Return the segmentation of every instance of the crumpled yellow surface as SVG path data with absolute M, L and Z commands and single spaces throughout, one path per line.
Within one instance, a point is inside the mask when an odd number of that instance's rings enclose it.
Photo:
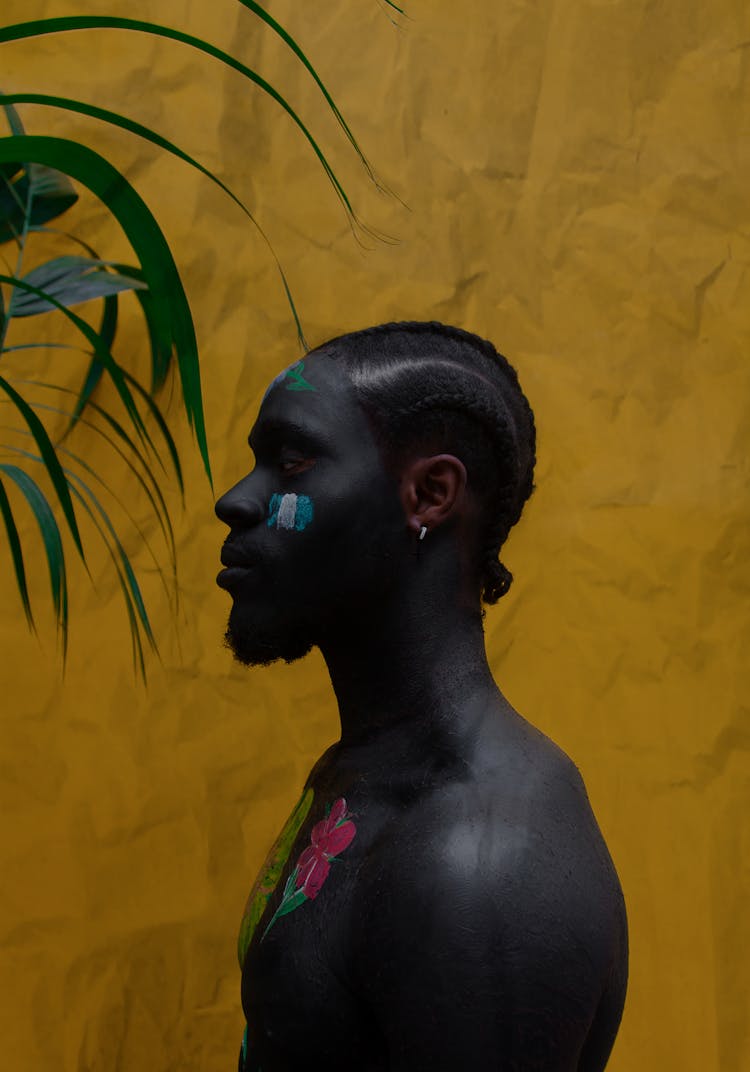
M 133 33 L 94 31 L 0 46 L 2 88 L 78 96 L 150 124 L 223 176 L 255 212 L 285 266 L 311 345 L 344 330 L 392 319 L 437 318 L 486 334 L 514 361 L 537 414 L 540 441 L 537 490 L 503 557 L 517 577 L 509 596 L 486 614 L 488 646 L 499 683 L 516 707 L 568 751 L 580 768 L 624 885 L 631 928 L 631 976 L 626 1012 L 609 1067 L 615 1072 L 740 1072 L 750 1068 L 748 730 L 750 202 L 749 8 L 744 0 L 662 5 L 643 0 L 405 2 L 410 16 L 394 26 L 377 0 L 276 0 L 269 7 L 307 50 L 393 197 L 374 190 L 301 66 L 237 2 L 190 0 L 3 0 L 1 23 L 72 13 L 126 14 L 177 25 L 234 51 L 285 92 L 323 145 L 363 221 L 398 240 L 358 244 L 308 145 L 277 106 L 207 57 Z M 242 1029 L 235 945 L 241 911 L 255 872 L 317 754 L 336 736 L 335 708 L 321 659 L 246 673 L 221 646 L 228 597 L 213 587 L 223 529 L 212 516 L 212 497 L 175 401 L 170 407 L 188 472 L 186 505 L 172 492 L 180 571 L 178 622 L 132 527 L 129 536 L 162 650 L 145 690 L 132 675 L 128 629 L 113 574 L 90 538 L 92 584 L 71 553 L 71 638 L 65 677 L 56 650 L 41 552 L 27 523 L 40 639 L 27 635 L 4 540 L 0 549 L 0 817 L 0 1065 L 15 1072 L 210 1072 L 234 1068 Z M 250 462 L 245 439 L 264 385 L 299 352 L 273 259 L 237 207 L 190 168 L 96 122 L 27 106 L 21 111 L 29 132 L 77 136 L 120 166 L 159 216 L 187 284 L 201 347 L 209 438 L 217 493 L 239 477 Z M 128 257 L 127 245 L 99 205 L 85 197 L 64 224 L 113 259 Z M 160 536 L 132 481 L 85 432 L 76 442 L 115 484 L 156 546 Z M 6 359 L 14 372 L 76 385 L 85 366 L 62 350 Z M 145 337 L 131 305 L 116 344 L 142 374 L 147 364 Z M 60 329 L 49 316 L 34 328 L 52 340 Z

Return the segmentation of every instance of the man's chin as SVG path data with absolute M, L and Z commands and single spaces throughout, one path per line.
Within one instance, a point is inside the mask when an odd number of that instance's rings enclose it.
M 291 663 L 300 659 L 309 653 L 314 645 L 308 631 L 295 631 L 287 627 L 274 633 L 267 630 L 262 633 L 258 630 L 250 630 L 232 622 L 231 616 L 224 637 L 225 645 L 230 649 L 236 661 L 246 666 L 268 665 L 279 660 Z

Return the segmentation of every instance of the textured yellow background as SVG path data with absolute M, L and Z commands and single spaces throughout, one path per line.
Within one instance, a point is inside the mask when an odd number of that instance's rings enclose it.
M 178 46 L 106 30 L 0 47 L 2 88 L 75 94 L 149 122 L 226 177 L 259 215 L 287 269 L 311 344 L 346 329 L 395 318 L 442 318 L 488 335 L 517 364 L 541 429 L 537 491 L 505 557 L 517 577 L 510 596 L 486 615 L 489 649 L 499 682 L 517 708 L 561 744 L 578 763 L 624 884 L 631 926 L 631 980 L 625 1017 L 610 1065 L 613 1072 L 738 1072 L 749 1068 L 750 850 L 748 831 L 748 440 L 750 260 L 750 10 L 745 0 L 700 3 L 627 0 L 406 1 L 412 18 L 395 29 L 376 0 L 276 0 L 270 8 L 308 50 L 384 180 L 409 208 L 370 189 L 303 70 L 233 1 L 2 0 L 2 22 L 79 12 L 156 17 L 230 47 L 282 88 L 320 136 L 363 218 L 400 242 L 360 249 L 308 148 L 277 108 L 234 75 Z M 42 640 L 27 636 L 5 549 L 0 550 L 0 816 L 0 1066 L 17 1071 L 217 1072 L 234 1067 L 241 1030 L 235 940 L 244 899 L 259 862 L 314 758 L 336 736 L 335 712 L 320 657 L 292 666 L 244 673 L 220 646 L 228 599 L 212 585 L 223 531 L 212 515 L 212 496 L 182 431 L 191 483 L 184 512 L 175 496 L 182 600 L 176 630 L 146 554 L 139 557 L 164 660 L 151 663 L 148 691 L 133 681 L 125 616 L 105 562 L 92 550 L 96 592 L 74 564 L 70 663 L 62 680 L 39 564 L 35 590 Z M 27 128 L 79 137 L 124 168 L 164 225 L 190 292 L 202 351 L 208 424 L 217 492 L 239 477 L 248 461 L 244 440 L 259 394 L 270 376 L 298 352 L 272 261 L 237 209 L 191 170 L 91 121 L 25 107 Z M 110 255 L 128 252 L 102 208 L 84 199 L 65 223 Z M 19 369 L 77 383 L 71 359 L 37 354 Z M 145 344 L 135 315 L 123 325 L 118 346 L 143 369 Z M 149 533 L 154 525 L 122 472 L 111 470 Z

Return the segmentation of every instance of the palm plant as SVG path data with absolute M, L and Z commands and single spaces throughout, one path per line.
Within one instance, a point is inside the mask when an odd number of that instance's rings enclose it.
M 192 316 L 178 270 L 164 234 L 142 198 L 124 176 L 98 152 L 67 138 L 26 134 L 16 106 L 43 105 L 87 116 L 136 135 L 198 170 L 239 206 L 276 259 L 269 241 L 241 199 L 214 173 L 164 136 L 129 117 L 80 100 L 38 93 L 0 93 L 10 132 L 0 139 L 0 244 L 15 248 L 15 264 L 0 271 L 0 356 L 53 344 L 35 341 L 10 344 L 14 322 L 56 311 L 80 336 L 78 347 L 62 342 L 53 345 L 86 354 L 78 390 L 0 374 L 0 398 L 16 419 L 0 445 L 0 508 L 21 603 L 31 629 L 35 627 L 27 580 L 23 529 L 16 524 L 17 502 L 25 503 L 39 526 L 50 577 L 50 589 L 64 657 L 68 632 L 67 544 L 87 561 L 78 516 L 87 516 L 105 544 L 120 586 L 130 626 L 135 664 L 145 677 L 144 645 L 157 646 L 136 572 L 101 494 L 118 499 L 91 463 L 71 450 L 69 436 L 78 424 L 94 430 L 125 460 L 156 518 L 165 540 L 172 574 L 175 567 L 175 547 L 170 517 L 156 471 L 165 450 L 181 493 L 184 483 L 177 447 L 156 398 L 175 366 L 179 377 L 183 407 L 194 434 L 209 482 L 211 475 L 202 404 L 199 358 Z M 328 179 L 353 228 L 361 227 L 347 194 L 310 129 L 282 95 L 256 71 L 209 42 L 169 26 L 122 17 L 83 15 L 41 19 L 0 27 L 0 44 L 85 29 L 119 29 L 174 40 L 235 70 L 275 102 L 304 137 Z M 120 224 L 137 258 L 133 266 L 113 262 L 69 233 L 67 251 L 27 270 L 25 262 L 31 247 L 63 233 L 49 225 L 71 209 L 78 197 L 71 178 L 97 196 Z M 132 291 L 140 305 L 150 349 L 150 384 L 142 386 L 115 351 L 120 296 Z M 294 38 L 255 0 L 236 0 L 288 47 L 309 75 L 372 182 L 374 173 L 322 80 Z M 71 308 L 88 301 L 101 303 L 96 327 Z M 275 260 L 301 342 L 303 329 L 279 260 Z M 101 379 L 110 380 L 117 401 L 115 410 L 98 400 Z M 31 396 L 30 387 L 56 393 L 48 403 Z M 48 422 L 63 420 L 63 430 L 54 440 Z M 384 2 L 396 11 L 402 10 L 390 0 Z

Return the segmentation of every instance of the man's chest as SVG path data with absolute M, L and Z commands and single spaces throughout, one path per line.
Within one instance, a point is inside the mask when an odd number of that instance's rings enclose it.
M 381 1066 L 361 1064 L 361 1054 L 373 1052 L 373 1028 L 364 1021 L 361 1002 L 357 1000 L 347 966 L 349 933 L 353 915 L 357 910 L 357 875 L 361 862 L 383 822 L 382 812 L 357 789 L 348 788 L 348 796 L 325 783 L 306 790 L 275 842 L 251 890 L 241 925 L 238 948 L 242 973 L 242 999 L 248 1027 L 243 1072 L 282 1070 L 316 1054 L 315 1067 L 325 1064 L 327 1069 Z

